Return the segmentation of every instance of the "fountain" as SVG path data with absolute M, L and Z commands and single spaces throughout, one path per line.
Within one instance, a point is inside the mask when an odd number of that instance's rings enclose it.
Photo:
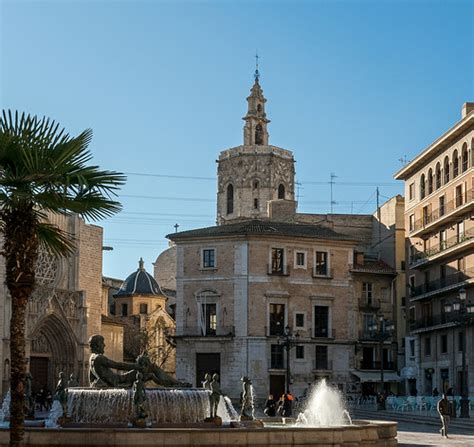
M 336 389 L 327 385 L 326 379 L 322 379 L 312 390 L 304 410 L 298 416 L 296 422 L 296 426 L 311 427 L 324 427 L 352 425 L 352 421 L 349 413 L 345 406 L 341 393 Z
M 229 398 L 222 393 L 218 381 L 218 374 L 208 375 L 203 388 L 183 387 L 142 355 L 135 364 L 114 362 L 105 356 L 103 338 L 95 335 L 90 340 L 92 353 L 90 363 L 91 388 L 64 387 L 65 375 L 61 375 L 52 409 L 44 428 L 26 428 L 26 445 L 111 446 L 153 446 L 157 445 L 194 446 L 276 446 L 280 445 L 357 447 L 396 447 L 396 422 L 351 421 L 349 414 L 344 407 L 341 395 L 324 381 L 318 384 L 312 392 L 305 409 L 292 424 L 276 418 L 262 422 L 255 419 L 252 384 L 248 377 L 243 377 L 242 410 L 239 418 Z M 4 428 L 0 430 L 0 447 L 8 445 L 8 422 L 4 422 Z M 145 388 L 145 378 L 158 384 L 160 388 Z M 2 407 L 2 412 L 7 418 L 8 394 Z M 126 370 L 118 374 L 112 370 Z

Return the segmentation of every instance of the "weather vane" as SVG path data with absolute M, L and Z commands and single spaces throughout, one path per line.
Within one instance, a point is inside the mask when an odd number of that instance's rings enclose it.
M 256 81 L 259 81 L 260 73 L 259 75 L 258 64 L 259 59 L 258 52 L 257 50 L 255 55 L 256 61 L 256 68 L 254 76 Z

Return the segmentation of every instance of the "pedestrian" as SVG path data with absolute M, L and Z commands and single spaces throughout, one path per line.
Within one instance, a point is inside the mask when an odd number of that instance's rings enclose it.
M 438 387 L 435 387 L 432 392 L 432 396 L 434 397 L 438 397 L 439 396 L 439 392 L 437 388 Z
M 283 397 L 284 398 L 283 403 L 283 407 L 282 416 L 285 417 L 291 417 L 292 413 L 292 402 L 294 398 L 291 394 L 284 394 Z
M 437 410 L 440 416 L 441 420 L 442 426 L 440 430 L 442 437 L 448 438 L 448 428 L 450 420 L 450 415 L 449 402 L 447 398 L 446 394 L 442 394 L 442 399 L 440 399 L 437 404 Z
M 269 394 L 268 398 L 266 401 L 264 410 L 264 414 L 269 417 L 274 417 L 276 414 L 276 403 L 272 394 Z

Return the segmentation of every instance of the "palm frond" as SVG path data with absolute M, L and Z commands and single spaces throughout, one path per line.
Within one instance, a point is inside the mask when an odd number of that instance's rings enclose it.
M 37 232 L 40 244 L 48 250 L 52 255 L 63 256 L 72 254 L 76 247 L 74 237 L 69 233 L 62 231 L 56 226 L 46 222 L 40 222 L 37 227 Z

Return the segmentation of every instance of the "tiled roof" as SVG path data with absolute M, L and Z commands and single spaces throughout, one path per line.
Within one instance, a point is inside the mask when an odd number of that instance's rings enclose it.
M 337 240 L 354 241 L 350 237 L 335 232 L 327 227 L 317 225 L 281 222 L 277 222 L 266 220 L 248 220 L 235 223 L 209 227 L 169 234 L 166 237 L 171 240 L 179 240 L 188 238 L 205 237 L 214 237 L 236 235 L 257 235 L 294 236 Z
M 362 264 L 354 264 L 351 270 L 352 272 L 361 273 L 373 273 L 384 274 L 395 275 L 398 273 L 393 268 L 380 259 L 376 261 L 367 261 Z
M 143 260 L 140 258 L 139 264 L 139 268 L 125 279 L 125 280 L 118 291 L 114 296 L 115 298 L 124 296 L 141 295 L 163 295 L 162 291 L 153 276 L 146 272 L 143 266 Z

